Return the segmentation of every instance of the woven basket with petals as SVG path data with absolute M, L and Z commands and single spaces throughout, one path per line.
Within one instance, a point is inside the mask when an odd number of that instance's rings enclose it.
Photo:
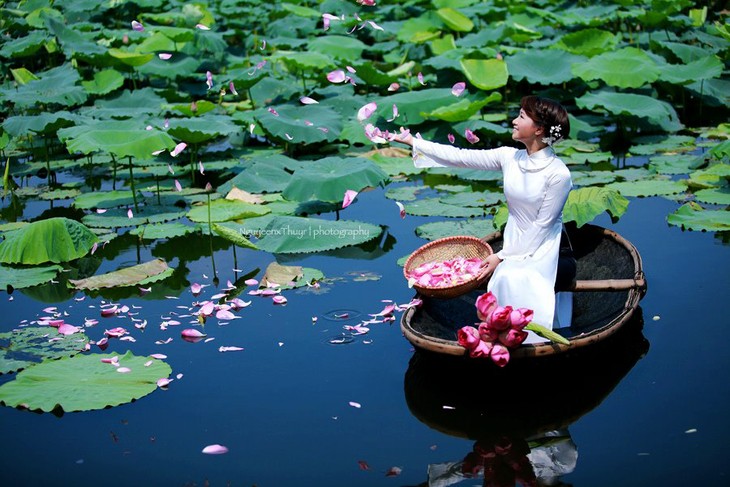
M 493 251 L 490 245 L 482 239 L 472 236 L 452 236 L 435 240 L 420 247 L 409 256 L 404 265 L 404 276 L 408 280 L 415 269 L 424 264 L 431 262 L 442 262 L 458 258 L 470 259 L 478 258 L 484 261 Z M 438 298 L 451 298 L 459 296 L 473 290 L 487 280 L 488 276 L 483 272 L 469 279 L 450 286 L 425 286 L 416 284 L 412 286 L 423 296 Z

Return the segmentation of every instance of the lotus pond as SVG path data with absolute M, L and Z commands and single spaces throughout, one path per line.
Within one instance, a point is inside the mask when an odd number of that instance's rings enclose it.
M 462 0 L 257 2 L 244 0 L 26 1 L 0 4 L 2 204 L 0 208 L 0 310 L 0 427 L 3 433 L 1 481 L 9 486 L 376 485 L 618 485 L 727 485 L 726 454 L 729 358 L 723 347 L 730 233 L 727 14 L 718 2 L 635 0 L 592 2 L 515 2 Z M 514 360 L 501 369 L 490 363 L 440 360 L 412 349 L 398 324 L 405 309 L 418 304 L 401 271 L 405 257 L 429 240 L 455 234 L 485 236 L 505 224 L 499 176 L 472 171 L 415 170 L 407 152 L 387 140 L 400 127 L 467 148 L 511 144 L 509 123 L 523 95 L 533 93 L 559 99 L 571 112 L 571 137 L 555 146 L 572 171 L 574 184 L 563 219 L 609 227 L 631 241 L 641 253 L 650 288 L 633 320 L 609 340 L 581 352 L 551 358 Z

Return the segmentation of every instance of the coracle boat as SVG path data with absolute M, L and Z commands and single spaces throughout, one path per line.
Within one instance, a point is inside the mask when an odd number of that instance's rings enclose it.
M 569 288 L 573 293 L 573 311 L 571 327 L 553 330 L 569 340 L 569 345 L 551 341 L 521 345 L 510 352 L 511 358 L 520 358 L 552 355 L 596 343 L 613 334 L 627 322 L 635 311 L 646 292 L 647 285 L 639 253 L 632 243 L 613 231 L 599 226 L 588 224 L 579 227 L 571 223 L 566 223 L 566 230 L 570 239 L 577 264 L 576 278 Z M 416 294 L 423 302 L 421 306 L 411 308 L 402 315 L 401 328 L 404 335 L 417 349 L 455 356 L 464 356 L 467 350 L 457 343 L 457 329 L 476 322 L 475 303 L 478 296 L 486 292 L 486 283 L 479 287 L 461 295 L 442 299 Z M 497 232 L 484 238 L 494 252 L 498 252 L 502 244 L 501 234 Z

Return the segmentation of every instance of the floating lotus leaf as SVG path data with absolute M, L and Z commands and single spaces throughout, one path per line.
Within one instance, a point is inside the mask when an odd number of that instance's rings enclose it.
M 20 268 L 0 265 L 0 289 L 6 289 L 10 286 L 16 289 L 22 289 L 49 282 L 54 279 L 62 267 L 58 265 L 42 266 L 24 267 Z
M 154 54 L 129 51 L 116 48 L 109 48 L 108 54 L 112 57 L 122 62 L 123 64 L 134 67 L 142 66 L 150 61 L 154 58 Z
M 666 155 L 660 155 L 649 158 L 649 167 L 653 169 L 658 173 L 671 175 L 686 174 L 699 167 L 704 164 L 703 159 L 693 154 L 670 154 Z
M 563 212 L 563 222 L 575 221 L 579 227 L 594 220 L 600 214 L 606 212 L 615 220 L 621 217 L 628 208 L 629 200 L 615 190 L 601 187 L 586 187 L 572 190 L 569 194 Z
M 245 248 L 258 249 L 258 247 L 247 239 L 240 231 L 237 231 L 228 227 L 213 223 L 212 226 L 213 232 L 222 237 L 230 241 L 236 245 Z
M 509 73 L 507 65 L 502 59 L 461 59 L 461 68 L 468 81 L 474 86 L 482 90 L 489 91 L 505 86 L 509 78 Z
M 519 51 L 505 60 L 509 69 L 510 77 L 517 81 L 524 80 L 534 84 L 549 85 L 561 84 L 570 81 L 575 77 L 571 69 L 573 65 L 587 61 L 584 56 L 573 55 L 557 49 L 549 49 L 537 50 L 532 49 Z
M 265 206 L 236 201 L 221 199 L 211 201 L 209 205 L 199 205 L 191 208 L 187 215 L 188 219 L 194 222 L 202 223 L 206 223 L 210 220 L 212 222 L 220 222 L 262 216 L 272 211 Z
M 393 187 L 389 187 L 384 194 L 386 198 L 398 201 L 416 201 L 418 193 L 422 192 L 427 189 L 422 186 L 395 186 Z
M 591 58 L 584 62 L 572 66 L 573 73 L 586 81 L 601 80 L 611 86 L 622 88 L 638 88 L 656 81 L 660 74 L 660 69 L 651 57 L 638 48 L 630 47 L 621 50 L 604 53 Z
M 64 110 L 55 112 L 44 112 L 37 115 L 21 115 L 9 117 L 2 123 L 2 128 L 15 137 L 26 136 L 29 132 L 36 133 L 54 133 L 61 128 L 71 126 L 78 120 L 78 116 Z
M 39 200 L 51 201 L 55 200 L 72 199 L 76 197 L 81 194 L 79 190 L 75 189 L 56 189 L 44 192 L 38 195 Z
M 21 108 L 35 108 L 40 99 L 47 104 L 56 104 L 69 107 L 84 103 L 89 96 L 86 92 L 78 83 L 81 77 L 71 64 L 67 63 L 38 74 L 39 79 L 30 81 L 13 89 L 10 98 L 15 106 Z
M 105 95 L 114 91 L 122 87 L 125 80 L 124 76 L 119 72 L 113 69 L 107 69 L 95 73 L 92 81 L 86 81 L 82 82 L 82 85 L 89 94 L 96 95 Z
M 105 209 L 123 206 L 131 206 L 134 202 L 132 191 L 126 190 L 114 190 L 112 191 L 104 191 L 90 192 L 79 195 L 74 201 L 73 206 L 80 209 L 89 209 L 96 208 Z M 140 194 L 138 201 L 142 198 Z
M 20 328 L 4 333 L 0 333 L 0 374 L 6 374 L 18 371 L 46 360 L 54 360 L 63 357 L 69 357 L 84 351 L 90 339 L 83 333 L 77 333 L 70 335 L 60 335 L 56 328 L 48 326 L 43 327 L 30 327 Z
M 132 218 L 129 218 L 127 209 L 112 209 L 102 214 L 90 214 L 86 215 L 82 218 L 82 222 L 90 227 L 99 228 L 109 228 L 134 227 L 141 225 L 152 223 L 158 223 L 176 220 L 185 216 L 186 210 L 178 210 L 170 207 L 146 205 L 139 208 L 139 211 L 133 214 Z
M 644 118 L 670 132 L 675 132 L 683 127 L 674 108 L 669 104 L 646 95 L 630 93 L 618 93 L 605 91 L 585 94 L 575 100 L 578 107 L 593 110 L 604 109 L 614 115 L 639 117 Z
M 425 114 L 454 102 L 454 96 L 451 92 L 451 88 L 428 88 L 420 90 L 399 93 L 386 97 L 380 99 L 376 101 L 379 108 L 377 114 L 387 119 L 392 117 L 392 105 L 394 104 L 398 107 L 399 117 L 394 123 L 405 123 L 403 121 L 407 120 L 409 125 L 418 125 L 426 120 Z
M 63 217 L 55 217 L 36 221 L 16 230 L 4 234 L 5 239 L 0 245 L 0 263 L 25 264 L 32 265 L 50 262 L 56 263 L 72 261 L 86 255 L 98 240 L 95 234 L 80 222 Z
M 699 190 L 694 193 L 695 200 L 701 203 L 721 205 L 726 206 L 730 206 L 730 188 L 726 186 L 718 188 L 708 188 Z
M 331 58 L 346 60 L 357 59 L 361 58 L 362 54 L 368 47 L 367 45 L 355 37 L 338 35 L 317 36 L 308 43 L 309 51 L 321 53 Z
M 441 202 L 450 205 L 479 208 L 496 205 L 505 199 L 501 193 L 487 191 L 483 192 L 470 192 L 462 192 L 439 198 Z
M 208 114 L 206 115 L 193 118 L 181 119 L 170 119 L 168 133 L 172 136 L 187 143 L 194 144 L 205 142 L 217 137 L 226 136 L 241 131 L 241 127 L 235 124 L 230 117 L 226 116 Z
M 619 175 L 612 171 L 571 171 L 571 177 L 574 187 L 587 186 L 602 185 L 616 181 Z
M 161 223 L 144 225 L 130 230 L 129 234 L 137 235 L 145 239 L 149 239 L 153 240 L 158 239 L 172 238 L 186 235 L 190 233 L 199 232 L 201 228 L 197 225 L 188 225 L 178 222 L 174 222 L 170 223 Z
M 347 190 L 360 191 L 365 188 L 383 185 L 387 181 L 388 177 L 379 166 L 370 160 L 358 157 L 352 158 L 328 157 L 310 163 L 295 172 L 289 183 L 282 193 L 284 198 L 295 201 L 304 202 L 312 199 L 327 202 L 341 202 Z
M 304 286 L 310 284 L 314 281 L 323 279 L 324 275 L 319 271 L 315 269 L 310 269 L 299 266 L 289 266 L 280 264 L 277 262 L 272 262 L 265 271 L 264 276 L 260 279 L 261 287 L 272 285 L 277 285 L 284 289 L 291 289 Z
M 671 225 L 677 226 L 683 229 L 698 231 L 730 231 L 730 211 L 720 210 L 707 210 L 695 202 L 690 202 L 683 205 L 673 213 L 667 216 L 667 222 Z
M 256 244 L 259 249 L 272 253 L 301 253 L 318 252 L 358 245 L 376 238 L 382 233 L 381 227 L 363 222 L 342 220 L 332 221 L 308 218 L 285 216 L 276 216 L 270 220 L 267 226 L 262 231 L 260 240 Z
M 176 146 L 175 142 L 167 133 L 157 130 L 146 130 L 145 127 L 129 128 L 127 124 L 120 124 L 115 127 L 110 121 L 105 124 L 87 127 L 75 136 L 65 139 L 66 146 L 70 153 L 79 152 L 85 154 L 92 154 L 96 152 L 107 152 L 120 158 L 125 157 L 131 157 L 141 159 L 148 159 L 153 157 L 153 153 L 162 150 L 170 150 Z M 60 132 L 59 137 L 63 139 Z
M 651 155 L 661 153 L 670 152 L 674 154 L 682 152 L 688 152 L 696 149 L 696 138 L 688 136 L 670 135 L 669 136 L 651 137 L 646 139 L 642 138 L 635 140 L 635 144 L 631 146 L 630 153 L 636 155 Z
M 157 389 L 157 379 L 168 378 L 172 371 L 171 367 L 163 361 L 134 355 L 129 351 L 123 355 L 113 354 L 100 354 L 78 355 L 68 358 L 44 362 L 20 372 L 15 379 L 0 386 L 0 402 L 7 406 L 14 407 L 22 406 L 28 409 L 49 412 L 60 409 L 66 412 L 96 410 L 115 406 L 133 401 L 149 394 Z M 119 367 L 101 361 L 118 356 Z M 126 374 L 118 371 L 130 369 Z
M 415 231 L 417 236 L 429 240 L 435 240 L 444 237 L 459 235 L 469 235 L 481 238 L 494 232 L 497 230 L 491 218 L 479 218 L 477 219 L 442 221 L 428 223 L 418 226 Z
M 463 207 L 455 205 L 446 204 L 441 202 L 439 198 L 427 198 L 413 202 L 408 202 L 405 206 L 407 214 L 419 216 L 438 216 L 456 218 L 473 217 L 482 216 L 485 211 L 481 208 L 475 208 Z
M 679 65 L 671 64 L 661 65 L 659 80 L 677 84 L 687 84 L 694 81 L 720 77 L 724 68 L 723 62 L 715 55 L 710 55 L 697 60 L 692 61 L 688 63 Z
M 123 287 L 141 285 L 160 280 L 169 276 L 173 271 L 163 259 L 156 259 L 151 261 L 115 271 L 78 280 L 69 280 L 69 283 L 73 285 L 76 289 L 95 290 L 103 288 Z
M 702 170 L 695 171 L 690 174 L 689 185 L 693 187 L 706 188 L 722 185 L 726 185 L 730 179 L 730 164 L 714 164 Z
M 282 141 L 300 144 L 310 144 L 327 141 L 333 141 L 338 137 L 342 129 L 342 119 L 336 111 L 329 107 L 318 104 L 300 106 L 288 105 L 279 105 L 272 108 L 277 113 L 273 113 L 265 109 L 260 109 L 255 116 L 264 130 L 272 136 Z
M 614 182 L 605 187 L 616 190 L 626 197 L 640 197 L 664 195 L 670 195 L 682 193 L 687 190 L 687 184 L 683 181 L 677 181 L 666 179 L 649 179 L 645 180 L 626 182 Z
M 571 53 L 579 55 L 592 56 L 605 52 L 613 50 L 620 40 L 611 32 L 594 28 L 590 28 L 570 33 L 565 35 L 556 42 L 555 46 L 560 49 L 563 49 Z
M 219 186 L 218 190 L 223 193 L 227 193 L 234 187 L 253 193 L 264 193 L 281 192 L 286 186 L 292 178 L 291 169 L 292 166 L 299 166 L 298 162 L 290 158 L 283 155 L 274 155 L 260 158 L 227 182 Z
M 120 119 L 134 119 L 132 124 L 127 125 L 128 129 L 145 129 L 144 125 L 140 123 L 139 118 L 148 115 L 158 115 L 161 111 L 161 106 L 165 103 L 165 99 L 160 96 L 150 87 L 132 91 L 126 90 L 115 96 L 97 100 L 93 107 L 86 107 L 78 111 L 95 119 L 106 119 L 100 123 L 108 123 L 110 119 L 116 119 L 113 125 L 105 125 L 100 128 L 113 129 L 123 129 L 124 125 L 119 125 Z M 157 128 L 162 128 L 162 120 Z

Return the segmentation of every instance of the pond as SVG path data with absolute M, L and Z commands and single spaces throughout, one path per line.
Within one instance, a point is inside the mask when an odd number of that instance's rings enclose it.
M 394 313 L 395 320 L 368 325 L 369 332 L 358 335 L 344 329 L 381 312 L 388 303 L 408 304 L 413 296 L 396 261 L 424 243 L 413 230 L 429 218 L 410 216 L 402 219 L 382 188 L 362 193 L 347 210 L 348 219 L 382 224 L 387 231 L 377 244 L 349 251 L 295 256 L 282 263 L 321 269 L 327 279 L 318 286 L 285 291 L 286 303 L 277 305 L 268 297 L 240 295 L 252 303 L 227 322 L 210 320 L 203 327 L 209 341 L 190 343 L 179 339 L 189 317 L 163 331 L 161 324 L 189 311 L 194 302 L 208 298 L 242 276 L 258 278 L 273 258 L 270 254 L 218 244 L 211 260 L 207 238 L 172 239 L 169 243 L 188 260 L 170 259 L 171 267 L 184 266 L 178 289 L 164 289 L 171 295 L 154 299 L 136 295 L 111 299 L 78 293 L 53 301 L 19 291 L 3 296 L 3 332 L 43 316 L 45 307 L 54 306 L 71 324 L 97 318 L 100 323 L 85 330 L 92 340 L 99 340 L 110 327 L 125 326 L 136 341 L 111 340 L 107 352 L 164 353 L 172 369 L 173 383 L 136 401 L 109 409 L 55 415 L 2 407 L 0 413 L 3 436 L 2 484 L 15 486 L 150 485 L 270 486 L 291 484 L 324 486 L 427 485 L 447 485 L 464 478 L 458 473 L 489 461 L 478 455 L 501 447 L 502 470 L 508 460 L 524 467 L 528 451 L 539 475 L 571 485 L 727 485 L 725 445 L 730 429 L 726 413 L 730 388 L 723 378 L 730 364 L 721 336 L 728 321 L 721 306 L 730 284 L 727 239 L 720 233 L 683 231 L 664 220 L 678 204 L 665 198 L 632 198 L 627 213 L 615 224 L 602 215 L 594 223 L 613 229 L 637 245 L 650 283 L 637 320 L 620 342 L 555 366 L 539 359 L 516 365 L 509 388 L 491 371 L 465 370 L 429 361 L 414 350 L 399 330 L 400 311 Z M 97 273 L 146 261 L 163 251 L 128 240 L 104 260 Z M 506 412 L 503 418 L 470 417 L 469 403 L 499 401 Z M 102 319 L 99 308 L 109 301 L 128 306 L 136 320 L 147 320 L 147 327 L 139 330 L 127 314 Z M 557 409 L 555 438 L 544 432 L 539 409 Z M 204 446 L 225 445 L 228 454 L 202 455 Z M 207 285 L 196 298 L 189 288 L 191 283 Z M 242 350 L 219 352 L 228 345 Z M 213 283 L 213 264 L 220 280 Z M 463 486 L 482 482 L 464 480 Z

